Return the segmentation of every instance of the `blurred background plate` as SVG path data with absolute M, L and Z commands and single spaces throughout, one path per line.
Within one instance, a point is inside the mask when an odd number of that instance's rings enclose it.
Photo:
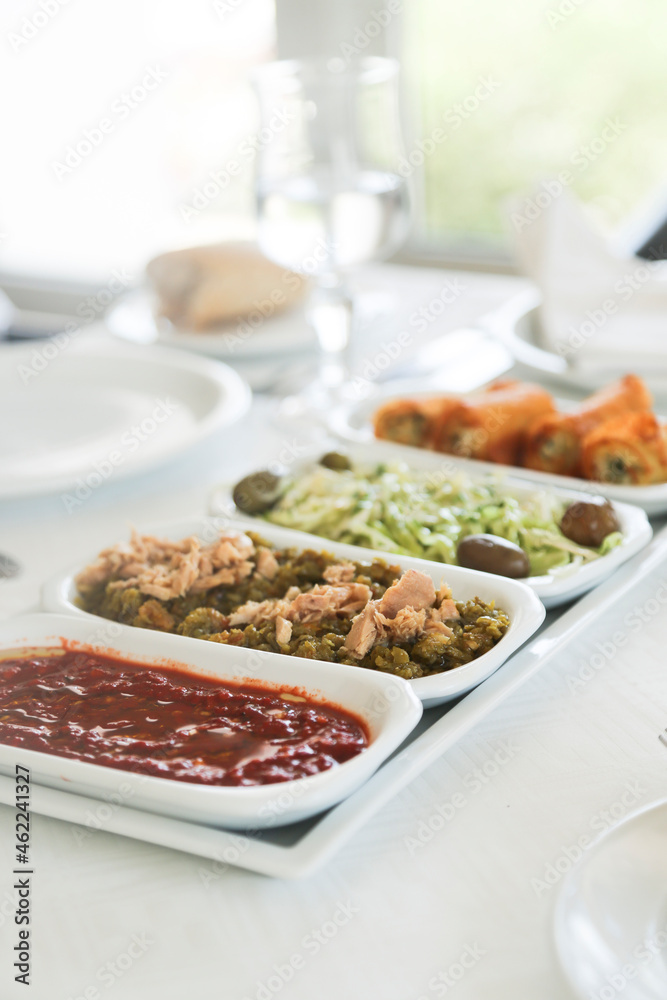
M 667 819 L 667 801 L 663 801 L 631 817 L 605 835 L 587 851 L 568 876 L 561 890 L 555 913 L 555 938 L 560 961 L 577 997 L 582 999 L 623 996 L 629 1000 L 663 1000 L 667 994 Z
M 545 346 L 545 340 L 540 326 L 539 293 L 535 290 L 526 292 L 514 297 L 500 308 L 484 317 L 483 325 L 485 329 L 503 343 L 515 358 L 517 377 L 539 381 L 555 382 L 575 390 L 589 392 L 599 389 L 630 372 L 641 376 L 655 397 L 667 397 L 667 368 L 643 367 L 638 360 L 629 366 L 605 365 L 603 356 L 595 366 L 571 365 L 562 357 Z
M 248 319 L 241 319 L 201 332 L 179 330 L 165 318 L 157 319 L 154 313 L 152 293 L 141 287 L 121 297 L 111 306 L 105 317 L 105 325 L 110 332 L 121 338 L 139 343 L 156 342 L 231 361 L 237 358 L 260 358 L 270 355 L 298 352 L 316 347 L 315 334 L 307 322 L 303 307 L 272 316 L 253 329 Z
M 39 346 L 6 345 L 0 356 L 0 378 L 4 386 L 0 404 L 0 498 L 78 489 L 85 496 L 106 481 L 139 473 L 164 462 L 195 444 L 207 435 L 240 419 L 250 407 L 251 393 L 246 383 L 234 370 L 223 364 L 162 347 L 146 347 L 84 338 L 59 350 L 55 341 L 41 342 Z

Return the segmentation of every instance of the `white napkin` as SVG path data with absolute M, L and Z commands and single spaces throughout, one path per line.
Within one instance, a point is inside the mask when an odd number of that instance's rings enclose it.
M 552 187 L 550 193 L 546 182 L 532 197 L 513 204 L 509 212 L 517 256 L 523 270 L 540 288 L 542 295 L 540 314 L 541 345 L 563 356 L 574 369 L 592 368 L 641 372 L 667 369 L 667 261 L 647 261 L 634 257 L 623 257 L 614 252 L 603 236 L 592 227 L 583 209 L 568 189 Z

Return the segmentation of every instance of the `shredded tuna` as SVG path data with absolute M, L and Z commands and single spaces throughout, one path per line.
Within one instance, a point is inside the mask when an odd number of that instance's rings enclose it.
M 450 590 L 443 585 L 437 595 L 432 580 L 426 574 L 413 570 L 407 570 L 385 593 L 379 600 L 370 602 L 354 620 L 344 644 L 345 649 L 355 658 L 362 659 L 377 642 L 409 642 L 429 631 L 437 631 L 444 635 L 453 635 L 452 631 L 441 619 L 441 608 L 433 607 L 437 596 L 445 596 L 444 612 L 447 618 L 454 617 L 448 605 Z
M 388 618 L 394 618 L 402 608 L 410 607 L 417 610 L 432 607 L 436 597 L 435 587 L 430 577 L 425 574 L 409 568 L 384 594 L 377 605 L 379 611 Z
M 291 621 L 307 622 L 318 621 L 333 614 L 350 616 L 361 610 L 369 601 L 371 597 L 371 590 L 366 584 L 346 584 L 341 586 L 317 585 L 310 590 L 300 594 L 293 602 L 288 616 Z
M 453 633 L 452 628 L 445 624 L 439 616 L 439 609 L 430 609 L 426 616 L 424 627 L 424 632 L 436 632 L 444 636 L 452 637 Z
M 355 658 L 362 659 L 384 634 L 384 617 L 377 611 L 377 602 L 369 602 L 362 612 L 354 618 L 351 629 L 346 638 L 344 645 L 345 649 Z
M 257 555 L 256 564 L 257 572 L 266 579 L 273 580 L 279 570 L 279 565 L 273 553 L 268 548 L 260 548 Z
M 175 542 L 150 536 L 141 536 L 133 531 L 130 543 L 121 543 L 102 551 L 95 562 L 76 577 L 77 587 L 89 587 L 116 578 L 109 586 L 113 589 L 126 589 L 134 586 L 143 593 L 164 601 L 205 590 L 220 584 L 237 584 L 250 575 L 254 567 L 250 557 L 254 555 L 254 544 L 246 534 L 232 532 L 221 535 L 217 541 L 204 547 L 195 536 Z
M 437 618 L 441 621 L 445 621 L 459 618 L 459 612 L 455 602 L 451 599 L 445 599 L 440 605 L 433 609 L 435 615 L 437 612 Z
M 290 600 L 286 598 L 280 599 L 267 599 L 261 602 L 249 601 L 235 610 L 229 617 L 229 625 L 234 626 L 244 624 L 258 625 L 277 618 L 279 616 L 285 616 L 290 609 Z
M 336 586 L 351 582 L 356 574 L 356 568 L 352 562 L 344 562 L 332 565 L 326 568 L 322 574 L 325 581 L 330 584 Z
M 249 601 L 233 612 L 230 618 L 230 625 L 245 624 L 257 624 L 274 619 L 279 615 L 289 621 L 302 623 L 315 622 L 332 615 L 352 616 L 367 604 L 371 596 L 370 588 L 364 584 L 348 584 L 338 587 L 320 584 L 303 593 L 296 587 L 290 588 L 284 598 L 266 600 L 262 602 Z
M 292 624 L 280 615 L 276 617 L 276 641 L 281 645 L 285 645 L 289 643 L 292 635 Z
M 385 636 L 395 642 L 406 642 L 414 640 L 424 631 L 427 613 L 424 609 L 417 610 L 407 607 L 400 610 L 393 619 L 384 618 L 383 624 Z

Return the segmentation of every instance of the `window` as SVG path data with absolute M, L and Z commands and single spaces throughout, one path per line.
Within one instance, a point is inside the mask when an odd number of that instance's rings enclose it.
M 150 255 L 173 246 L 248 235 L 253 226 L 252 153 L 238 150 L 255 126 L 255 104 L 246 77 L 253 66 L 274 56 L 274 4 L 270 0 L 97 0 L 94 4 L 52 0 L 39 4 L 33 1 L 4 5 L 2 17 L 4 55 L 0 65 L 0 85 L 5 98 L 0 114 L 4 146 L 0 169 L 0 268 L 9 271 L 96 278 L 122 267 L 138 276 Z
M 276 55 L 274 0 L 96 0 L 95 4 L 61 0 L 16 0 L 2 9 L 5 56 L 0 63 L 0 82 L 5 99 L 0 114 L 5 145 L 0 167 L 0 270 L 98 277 L 119 266 L 139 275 L 147 257 L 168 247 L 253 235 L 252 150 L 246 142 L 256 125 L 256 107 L 246 78 L 252 67 Z M 506 198 L 526 194 L 546 177 L 566 185 L 593 207 L 602 223 L 614 226 L 666 180 L 667 130 L 664 89 L 667 42 L 667 6 L 660 0 L 471 0 L 278 0 L 279 51 L 283 57 L 324 51 L 397 52 L 403 61 L 409 165 L 419 197 L 411 248 L 455 257 L 507 252 Z
M 408 144 L 415 163 L 420 201 L 414 237 L 415 245 L 459 250 L 500 248 L 505 240 L 506 197 L 515 194 L 523 195 L 544 178 L 558 179 L 594 208 L 602 224 L 615 225 L 667 178 L 667 112 L 665 108 L 665 68 L 667 64 L 667 6 L 660 0 L 494 0 L 411 0 L 405 3 L 400 47 L 406 80 L 412 135 Z

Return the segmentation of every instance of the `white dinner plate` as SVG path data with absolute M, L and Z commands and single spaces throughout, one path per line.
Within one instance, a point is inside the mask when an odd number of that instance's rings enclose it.
M 227 365 L 157 346 L 143 347 L 90 336 L 59 346 L 55 340 L 29 345 L 6 345 L 0 348 L 0 380 L 4 385 L 0 400 L 0 498 L 68 490 L 73 506 L 107 481 L 139 473 L 177 455 L 217 429 L 237 422 L 250 407 L 251 393 L 246 383 Z
M 149 665 L 165 666 L 238 684 L 252 684 L 278 692 L 289 691 L 342 708 L 363 719 L 369 732 L 369 746 L 355 757 L 335 767 L 303 779 L 251 787 L 214 786 L 145 775 L 0 743 L 0 772 L 13 775 L 17 762 L 30 769 L 32 782 L 112 801 L 114 794 L 129 806 L 189 821 L 236 829 L 255 829 L 300 821 L 334 805 L 357 789 L 400 744 L 420 719 L 423 707 L 403 679 L 336 664 L 321 663 L 315 674 L 303 659 L 277 654 L 251 663 L 233 647 L 193 640 L 186 645 L 173 635 L 120 626 L 102 638 L 97 637 L 88 620 L 60 615 L 33 614 L 20 617 L 0 625 L 0 650 L 71 646 L 95 653 Z
M 105 325 L 111 333 L 126 340 L 147 343 L 155 341 L 168 346 L 177 347 L 229 361 L 239 358 L 247 359 L 301 351 L 315 347 L 316 343 L 314 332 L 306 319 L 303 305 L 298 305 L 291 309 L 270 317 L 253 328 L 247 321 L 237 320 L 203 332 L 178 330 L 167 318 L 156 318 L 150 291 L 145 288 L 138 288 L 117 299 L 105 314 Z
M 558 382 L 565 386 L 588 392 L 597 390 L 628 373 L 628 366 L 610 363 L 601 352 L 598 364 L 569 364 L 567 359 L 553 351 L 548 345 L 540 324 L 540 293 L 536 290 L 530 290 L 516 296 L 499 308 L 485 316 L 482 325 L 487 332 L 491 333 L 505 345 L 525 371 L 526 376 Z M 667 394 L 667 354 L 664 366 L 658 371 L 641 363 L 638 358 L 631 370 L 643 378 L 651 391 L 657 395 Z
M 437 588 L 444 578 L 451 587 L 455 601 L 466 601 L 478 597 L 486 603 L 493 601 L 508 614 L 511 623 L 506 633 L 493 648 L 473 661 L 445 672 L 411 680 L 407 682 L 426 707 L 443 703 L 458 697 L 471 690 L 488 677 L 539 628 L 545 616 L 544 606 L 530 588 L 521 582 L 455 566 L 445 566 L 424 560 L 397 556 L 390 560 L 405 570 L 413 568 L 429 575 Z M 387 554 L 359 547 L 322 540 L 311 535 L 262 522 L 261 535 L 279 548 L 294 548 L 298 550 L 319 548 L 343 559 L 369 562 L 376 558 L 387 561 Z M 43 607 L 48 611 L 75 615 L 88 621 L 92 633 L 95 621 L 103 629 L 109 625 L 106 620 L 79 609 L 74 602 L 77 592 L 74 580 L 76 574 L 97 557 L 96 551 L 86 562 L 48 581 L 42 591 Z M 205 518 L 200 517 L 148 526 L 148 532 L 176 541 L 194 534 L 211 542 L 211 531 L 228 530 L 259 531 L 256 519 Z M 273 663 L 280 654 L 235 647 L 240 664 L 249 659 L 266 658 Z M 175 635 L 172 640 L 185 646 L 208 644 L 204 640 Z M 101 539 L 100 549 L 127 539 Z M 308 660 L 309 668 L 317 674 L 322 660 Z
M 585 565 L 558 569 L 547 575 L 524 578 L 522 581 L 534 591 L 547 608 L 575 599 L 597 585 L 648 543 L 652 536 L 652 530 L 644 511 L 636 506 L 614 501 L 614 505 L 621 524 L 624 541 L 609 553 Z M 354 465 L 371 467 L 381 462 L 404 462 L 416 470 L 445 471 L 448 476 L 459 470 L 466 472 L 474 480 L 489 480 L 489 475 L 469 468 L 469 461 L 421 449 L 408 448 L 388 442 L 374 440 L 371 444 L 346 446 L 345 450 Z M 499 474 L 499 466 L 492 466 L 494 484 L 512 496 L 519 498 L 545 490 L 523 480 Z M 227 485 L 215 490 L 210 501 L 210 513 L 216 515 L 234 516 L 236 509 L 231 498 L 231 488 Z M 321 447 L 292 467 L 289 474 L 295 476 L 310 469 L 327 449 Z M 584 493 L 549 486 L 547 492 L 555 495 L 567 503 L 587 498 Z M 257 530 L 262 531 L 269 522 L 256 517 Z M 438 562 L 446 573 L 448 567 Z
M 631 816 L 592 845 L 568 875 L 561 889 L 555 911 L 555 939 L 561 964 L 576 994 L 581 1000 L 626 998 L 630 1000 L 664 1000 L 667 993 L 667 801 L 661 801 Z
M 445 460 L 467 472 L 472 476 L 487 473 L 516 476 L 544 487 L 559 487 L 565 490 L 602 495 L 613 501 L 637 505 L 650 514 L 667 513 L 667 483 L 643 486 L 606 484 L 569 476 L 557 475 L 517 466 L 509 466 L 450 455 L 390 442 L 396 450 L 396 455 L 409 463 L 414 463 L 421 454 L 435 454 L 441 462 Z M 342 405 L 329 414 L 328 425 L 331 432 L 339 438 L 348 442 L 361 444 L 384 443 L 375 438 L 372 425 L 372 415 L 381 404 L 393 398 L 406 398 L 433 397 L 433 391 L 425 392 L 419 382 L 405 380 L 405 382 L 391 382 L 383 385 L 381 391 L 362 401 Z M 575 405 L 571 400 L 555 399 L 558 409 L 566 412 Z M 667 423 L 667 417 L 658 416 L 660 421 Z

